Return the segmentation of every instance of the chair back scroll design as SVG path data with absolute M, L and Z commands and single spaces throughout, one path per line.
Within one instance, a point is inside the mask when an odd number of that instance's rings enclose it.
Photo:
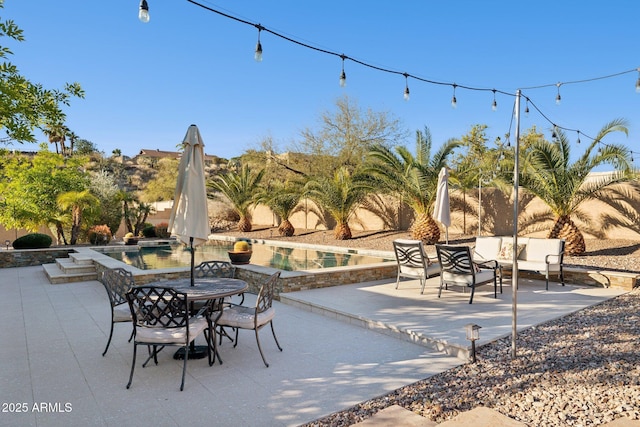
M 126 295 L 134 322 L 134 345 L 133 358 L 129 381 L 127 385 L 127 390 L 132 382 L 135 366 L 137 345 L 144 345 L 152 346 L 153 350 L 143 365 L 143 368 L 152 358 L 157 365 L 157 354 L 167 345 L 184 347 L 184 357 L 182 379 L 180 388 L 181 392 L 184 386 L 186 367 L 189 356 L 189 345 L 201 332 L 205 332 L 205 336 L 212 334 L 212 327 L 208 318 L 200 313 L 196 316 L 191 316 L 186 293 L 179 292 L 169 287 L 147 286 L 133 287 Z M 209 364 L 212 365 L 211 346 L 207 346 Z
M 438 273 L 441 268 L 436 264 L 432 264 L 426 255 L 422 241 L 418 240 L 397 239 L 392 242 L 398 266 L 398 270 L 396 284 L 396 290 L 398 288 L 401 277 L 416 278 L 420 279 L 421 289 L 421 293 L 423 293 L 427 278 Z
M 129 322 L 132 320 L 126 298 L 126 294 L 131 287 L 135 286 L 135 282 L 132 273 L 122 268 L 114 268 L 103 271 L 101 281 L 107 293 L 111 308 L 111 321 L 110 332 L 108 340 L 102 356 L 105 356 L 109 348 L 113 333 L 114 323 Z M 133 337 L 133 331 L 129 340 Z
M 235 268 L 230 262 L 222 261 L 204 261 L 195 267 L 195 277 L 198 278 L 210 277 L 229 278 L 234 278 L 235 274 Z
M 500 291 L 502 294 L 502 279 L 501 268 L 495 259 L 482 262 L 474 262 L 472 256 L 470 247 L 464 245 L 460 246 L 440 245 L 436 244 L 436 250 L 441 268 L 440 285 L 438 296 L 440 298 L 443 287 L 450 283 L 466 286 L 471 288 L 471 292 L 469 304 L 472 303 L 476 286 L 493 281 L 494 287 L 494 298 L 497 298 L 497 289 L 498 277 L 500 280 Z

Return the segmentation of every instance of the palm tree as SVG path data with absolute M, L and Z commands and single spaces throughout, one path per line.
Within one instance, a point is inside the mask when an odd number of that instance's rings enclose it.
M 289 237 L 294 235 L 295 229 L 289 220 L 289 218 L 303 196 L 303 191 L 301 185 L 297 183 L 290 182 L 282 183 L 278 181 L 270 188 L 266 188 L 257 200 L 258 203 L 263 203 L 268 206 L 280 219 L 280 223 L 278 227 L 278 231 L 281 236 Z
M 238 225 L 238 230 L 244 232 L 249 232 L 252 228 L 249 211 L 249 208 L 256 203 L 256 198 L 260 183 L 266 170 L 262 169 L 256 173 L 252 172 L 245 163 L 238 172 L 232 171 L 225 175 L 220 175 L 208 183 L 209 187 L 225 195 L 233 205 L 233 208 L 240 217 Z M 215 193 L 211 198 L 219 198 Z
M 90 213 L 96 212 L 100 205 L 100 202 L 98 198 L 91 194 L 89 190 L 82 191 L 71 191 L 59 194 L 57 198 L 57 203 L 62 210 L 71 210 L 71 233 L 70 244 L 75 245 L 80 234 L 83 215 Z
M 372 185 L 379 190 L 383 189 L 399 197 L 410 206 L 414 213 L 414 221 L 411 227 L 412 237 L 428 244 L 438 243 L 440 236 L 440 230 L 438 225 L 431 215 L 437 192 L 438 174 L 455 148 L 460 147 L 460 142 L 453 139 L 448 140 L 431 158 L 431 149 L 432 143 L 430 131 L 426 126 L 424 132 L 417 130 L 416 135 L 416 153 L 415 157 L 405 146 L 395 146 L 395 153 L 389 148 L 382 146 L 375 146 L 369 153 L 369 157 L 365 172 L 373 179 Z
M 628 180 L 632 169 L 630 150 L 621 144 L 604 144 L 594 153 L 596 146 L 601 144 L 603 138 L 613 132 L 623 132 L 628 135 L 627 122 L 623 119 L 617 119 L 605 124 L 580 158 L 570 164 L 570 144 L 563 130 L 556 130 L 557 142 L 551 142 L 541 139 L 535 141 L 527 152 L 525 160 L 527 166 L 521 174 L 520 185 L 525 188 L 546 203 L 555 217 L 555 222 L 548 234 L 547 238 L 563 238 L 566 242 L 565 253 L 571 255 L 582 254 L 585 250 L 584 236 L 570 217 L 578 215 L 584 217 L 579 208 L 583 202 L 601 197 L 603 190 L 611 186 Z M 595 168 L 605 164 L 611 165 L 616 169 L 613 173 L 600 176 L 595 179 L 586 179 Z
M 305 196 L 311 198 L 330 214 L 337 224 L 334 233 L 335 240 L 346 240 L 351 239 L 352 235 L 348 222 L 350 218 L 354 213 L 367 194 L 367 188 L 364 184 L 362 177 L 358 174 L 351 175 L 347 167 L 343 166 L 336 171 L 332 178 L 320 177 L 309 180 L 305 186 Z
M 57 154 L 65 155 L 66 149 L 65 143 L 66 139 L 66 134 L 68 129 L 64 125 L 56 124 L 50 124 L 45 127 L 44 132 L 47 136 L 49 140 L 49 142 L 55 144 Z M 60 145 L 60 150 L 58 147 L 58 142 Z

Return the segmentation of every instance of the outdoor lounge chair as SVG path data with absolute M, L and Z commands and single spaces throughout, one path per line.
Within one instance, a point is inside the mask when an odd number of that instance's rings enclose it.
M 398 289 L 401 276 L 420 280 L 421 288 L 421 295 L 424 291 L 426 281 L 429 277 L 434 276 L 440 272 L 440 264 L 431 262 L 425 252 L 423 243 L 419 240 L 397 239 L 392 242 L 398 266 L 396 289 Z
M 497 298 L 497 282 L 499 277 L 500 287 L 500 293 L 502 293 L 502 274 L 500 265 L 496 261 L 492 260 L 481 262 L 474 262 L 471 253 L 471 249 L 467 246 L 456 246 L 440 245 L 436 244 L 436 251 L 441 266 L 440 285 L 438 296 L 440 298 L 443 287 L 446 288 L 449 283 L 460 285 L 471 288 L 471 292 L 469 303 L 472 304 L 475 288 L 479 285 L 493 281 L 494 287 L 494 298 Z
M 114 323 L 132 322 L 131 313 L 126 298 L 126 294 L 131 287 L 135 285 L 134 279 L 132 273 L 122 268 L 114 268 L 103 271 L 101 281 L 107 292 L 111 308 L 111 324 L 109 336 L 107 343 L 102 355 L 105 356 L 107 352 L 113 335 Z M 129 341 L 133 338 L 133 330 L 132 332 Z
M 137 345 L 146 345 L 153 349 L 143 365 L 143 368 L 152 358 L 157 366 L 157 354 L 166 346 L 180 346 L 184 351 L 182 377 L 180 390 L 183 391 L 187 362 L 189 355 L 189 344 L 194 341 L 199 334 L 204 332 L 208 343 L 213 336 L 213 328 L 206 305 L 198 314 L 191 316 L 186 293 L 181 293 L 170 287 L 141 286 L 132 288 L 126 295 L 129 305 L 134 326 L 134 342 L 133 357 L 129 381 L 126 388 L 130 388 L 132 382 L 136 360 Z M 212 358 L 211 345 L 206 345 L 209 364 L 212 365 Z
M 268 367 L 269 367 L 262 350 L 259 338 L 259 330 L 265 325 L 270 324 L 272 333 L 277 346 L 280 351 L 283 350 L 278 341 L 274 329 L 272 320 L 275 316 L 275 310 L 272 306 L 273 297 L 275 290 L 275 286 L 280 276 L 280 270 L 269 277 L 261 287 L 258 294 L 255 307 L 250 307 L 239 305 L 235 305 L 225 309 L 217 320 L 216 325 L 222 327 L 226 326 L 235 328 L 236 333 L 234 343 L 235 348 L 238 343 L 238 335 L 239 329 L 245 329 L 254 330 L 258 347 L 264 363 Z

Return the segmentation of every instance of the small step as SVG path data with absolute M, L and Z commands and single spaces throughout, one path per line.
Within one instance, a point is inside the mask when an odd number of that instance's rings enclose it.
M 60 258 L 56 259 L 56 263 L 59 269 L 66 274 L 78 274 L 95 273 L 96 269 L 92 261 L 90 264 L 82 263 L 80 264 L 75 262 L 75 259 L 71 258 Z
M 52 263 L 48 264 L 42 264 L 45 274 L 51 284 L 61 284 L 75 282 L 88 281 L 93 280 L 97 280 L 97 273 L 94 268 L 94 272 L 84 273 L 76 273 L 72 274 L 66 273 L 60 269 L 57 263 Z
M 93 257 L 77 253 L 69 253 L 69 259 L 72 260 L 75 264 L 80 265 L 89 265 L 93 266 Z

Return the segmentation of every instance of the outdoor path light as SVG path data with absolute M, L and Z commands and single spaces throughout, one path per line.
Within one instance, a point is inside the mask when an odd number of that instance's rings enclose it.
M 466 339 L 471 341 L 472 348 L 471 353 L 472 363 L 476 363 L 476 356 L 475 341 L 479 339 L 479 329 L 482 327 L 476 324 L 470 323 L 465 325 Z
M 9 250 L 9 246 L 11 245 L 11 241 L 7 239 L 8 240 L 5 240 L 6 249 Z

